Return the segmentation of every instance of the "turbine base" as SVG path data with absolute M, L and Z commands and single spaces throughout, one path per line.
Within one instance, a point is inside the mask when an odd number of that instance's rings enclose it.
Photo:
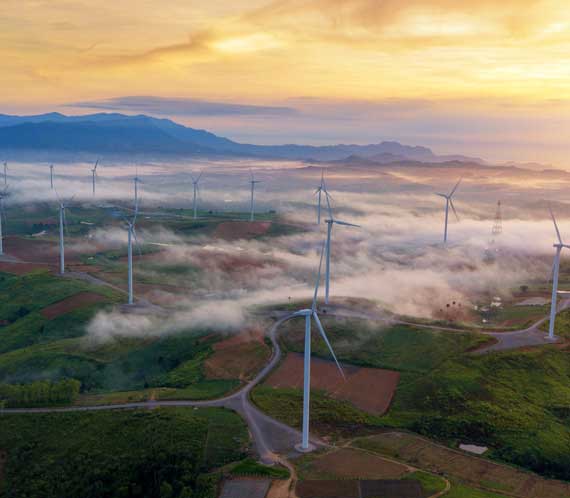
M 309 444 L 307 448 L 303 448 L 301 443 L 299 443 L 295 445 L 295 450 L 300 453 L 309 453 L 316 450 L 317 448 L 316 446 L 310 443 Z
M 559 338 L 557 336 L 553 336 L 552 339 L 549 335 L 545 335 L 544 337 L 546 341 L 553 342 L 558 342 Z

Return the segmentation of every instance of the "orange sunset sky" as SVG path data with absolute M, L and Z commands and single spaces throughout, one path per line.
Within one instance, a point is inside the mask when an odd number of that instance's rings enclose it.
M 498 160 L 537 161 L 570 168 L 570 2 L 561 0 L 230 0 L 1 0 L 0 5 L 0 56 L 3 64 L 0 80 L 0 112 L 22 114 L 51 111 L 76 114 L 97 111 L 140 112 L 167 117 L 243 141 L 262 143 L 298 143 L 375 142 L 388 139 L 433 147 L 437 152 L 462 153 Z

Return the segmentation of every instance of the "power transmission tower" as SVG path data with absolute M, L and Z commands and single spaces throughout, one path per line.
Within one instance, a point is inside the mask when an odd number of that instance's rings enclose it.
M 502 220 L 501 205 L 501 201 L 499 200 L 497 204 L 497 209 L 492 230 L 492 234 L 491 243 L 492 245 L 495 241 L 496 237 L 497 237 L 502 234 Z

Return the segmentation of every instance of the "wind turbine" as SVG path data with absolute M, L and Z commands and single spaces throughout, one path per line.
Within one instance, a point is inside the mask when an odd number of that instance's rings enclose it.
M 54 165 L 52 164 L 49 166 L 50 170 L 50 186 L 52 190 L 54 189 L 53 180 L 53 173 Z
M 92 178 L 92 195 L 95 196 L 96 186 L 96 182 L 97 168 L 99 160 L 97 158 L 97 160 L 93 168 L 92 170 L 91 168 Z
M 4 186 L 7 187 L 7 172 L 8 166 L 7 168 L 7 163 L 5 160 L 3 164 L 4 170 Z
M 135 206 L 135 210 L 132 219 L 124 218 L 127 224 L 128 236 L 128 304 L 131 305 L 134 303 L 133 283 L 133 238 L 140 250 L 140 247 L 137 239 L 135 226 L 138 213 L 138 197 Z
M 4 236 L 3 233 L 6 217 L 5 212 L 4 199 L 8 196 L 8 192 L 7 188 L 0 192 L 0 255 L 4 255 L 3 244 L 3 240 Z
M 200 179 L 203 173 L 201 171 L 200 173 L 196 179 L 195 179 L 193 175 L 191 175 L 193 186 L 193 219 L 197 219 L 197 197 Z
M 325 193 L 329 212 L 329 219 L 324 220 L 327 224 L 326 253 L 326 265 L 325 288 L 325 304 L 329 304 L 330 284 L 330 273 L 331 251 L 331 244 L 332 230 L 334 224 L 352 227 L 356 227 L 360 228 L 360 225 L 358 225 L 342 221 L 334 218 L 331 206 L 328 192 L 325 189 Z
M 344 380 L 347 380 L 339 363 L 322 325 L 317 313 L 317 300 L 322 268 L 323 257 L 325 250 L 325 245 L 324 243 L 321 252 L 318 273 L 311 308 L 298 311 L 293 314 L 294 317 L 305 317 L 304 354 L 304 369 L 303 392 L 303 409 L 302 432 L 302 441 L 299 450 L 305 452 L 310 451 L 309 442 L 310 399 L 310 378 L 311 356 L 311 321 L 314 321 L 336 364 Z
M 328 198 L 328 194 L 329 195 L 325 185 L 324 176 L 324 167 L 322 170 L 320 186 L 316 189 L 315 193 L 318 197 L 317 214 L 317 224 L 321 224 L 321 211 L 322 197 L 323 191 Z
M 570 246 L 563 243 L 559 229 L 552 210 L 550 209 L 551 216 L 557 236 L 558 242 L 553 245 L 556 250 L 553 267 L 552 284 L 552 291 L 551 306 L 549 328 L 549 339 L 554 341 L 554 329 L 557 310 L 557 298 L 559 274 L 559 269 L 561 252 L 563 248 L 570 248 Z
M 135 205 L 137 208 L 138 204 L 138 183 L 142 183 L 139 177 L 138 176 L 138 171 L 137 169 L 136 175 L 133 180 L 134 180 L 134 195 Z
M 448 221 L 449 207 L 451 207 L 458 221 L 459 219 L 456 210 L 452 201 L 452 198 L 454 194 L 462 180 L 461 177 L 449 194 L 437 193 L 437 195 L 446 199 L 445 217 L 444 238 L 443 240 L 444 244 L 447 243 L 448 225 Z
M 56 195 L 58 199 L 59 207 L 59 235 L 60 257 L 60 273 L 62 276 L 65 272 L 65 259 L 64 236 L 64 228 L 66 228 L 67 223 L 66 218 L 65 211 L 67 207 L 65 203 L 59 196 L 56 190 Z
M 254 221 L 254 196 L 255 184 L 260 183 L 262 182 L 260 181 L 255 180 L 253 173 L 253 171 L 250 171 L 251 178 L 250 182 L 251 188 L 251 206 L 250 217 L 250 221 Z

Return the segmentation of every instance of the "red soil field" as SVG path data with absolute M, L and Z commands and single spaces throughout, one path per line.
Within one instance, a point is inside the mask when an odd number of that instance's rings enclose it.
M 56 269 L 55 265 L 50 265 L 38 263 L 29 263 L 7 262 L 0 262 L 0 271 L 3 272 L 10 273 L 18 275 L 23 275 L 39 269 L 54 270 Z
M 311 465 L 309 473 L 315 472 L 318 475 L 334 475 L 341 479 L 397 479 L 409 472 L 408 466 L 360 451 L 348 448 L 344 448 L 339 450 L 324 454 L 323 456 L 316 459 Z
M 266 363 L 271 354 L 269 347 L 263 341 L 263 331 L 260 329 L 247 330 L 242 333 L 231 336 L 224 340 L 213 345 L 214 354 L 207 359 L 204 364 L 204 369 L 206 377 L 210 379 L 238 379 L 244 381 L 251 379 Z
M 312 357 L 311 362 L 311 388 L 325 390 L 335 398 L 349 402 L 361 410 L 371 413 L 380 415 L 385 413 L 389 407 L 396 389 L 400 376 L 398 372 L 387 370 L 358 367 L 350 365 L 342 365 L 347 379 L 346 383 L 341 377 L 334 362 Z M 269 386 L 302 388 L 303 382 L 303 355 L 298 353 L 289 353 L 285 360 L 266 382 Z
M 53 304 L 41 310 L 41 314 L 46 318 L 50 320 L 81 307 L 91 304 L 101 302 L 106 300 L 104 296 L 90 292 L 80 292 L 80 293 Z
M 219 224 L 214 232 L 214 236 L 225 239 L 230 240 L 248 239 L 257 236 L 265 234 L 269 229 L 271 225 L 271 222 L 265 221 L 253 222 L 239 221 L 232 221 L 228 222 L 223 222 Z
M 317 497 L 322 498 L 360 498 L 360 494 L 359 490 L 358 481 L 350 480 L 308 480 L 306 481 L 299 481 L 295 489 L 296 495 L 300 498 L 313 498 Z
M 57 242 L 39 239 L 28 239 L 20 237 L 9 236 L 4 239 L 4 249 L 7 254 L 25 262 L 38 263 L 59 264 L 59 247 Z M 66 263 L 80 262 L 80 257 L 86 252 L 75 251 L 72 246 L 66 248 L 65 253 Z M 93 253 L 97 249 L 93 246 Z

